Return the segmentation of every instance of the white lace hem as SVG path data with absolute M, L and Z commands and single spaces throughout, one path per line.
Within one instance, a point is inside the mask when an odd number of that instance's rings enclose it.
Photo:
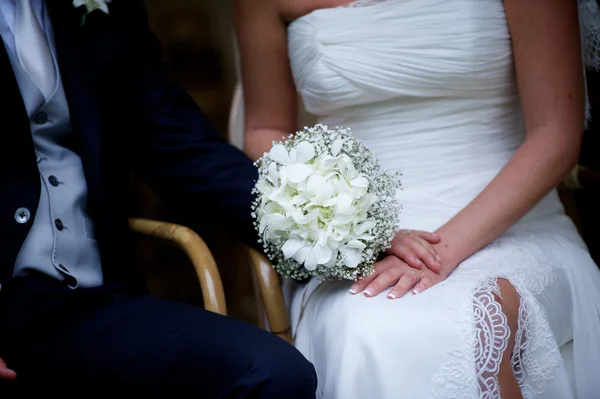
M 505 237 L 461 265 L 460 276 L 451 277 L 455 284 L 459 279 L 464 281 L 464 289 L 472 289 L 472 303 L 457 310 L 456 322 L 465 330 L 466 342 L 459 348 L 455 348 L 450 351 L 453 360 L 441 365 L 432 382 L 434 397 L 445 399 L 501 399 L 498 374 L 502 357 L 509 343 L 510 329 L 496 297 L 502 297 L 496 280 L 505 278 L 515 287 L 520 297 L 518 328 L 515 334 L 515 344 L 511 361 L 524 398 L 529 398 L 542 393 L 548 381 L 554 378 L 561 359 L 556 340 L 541 308 L 535 297 L 555 279 L 554 269 L 558 263 L 551 255 L 542 251 L 534 245 L 521 245 L 522 251 L 510 254 L 501 249 L 508 240 L 512 246 L 516 245 L 517 238 Z M 477 269 L 470 269 L 470 264 L 479 265 Z M 481 271 L 483 264 L 490 266 Z

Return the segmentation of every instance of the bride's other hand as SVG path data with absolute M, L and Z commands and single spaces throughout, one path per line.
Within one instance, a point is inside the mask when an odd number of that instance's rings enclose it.
M 435 272 L 426 268 L 420 270 L 416 270 L 405 262 L 394 255 L 391 255 L 378 262 L 374 266 L 374 273 L 354 283 L 349 291 L 353 294 L 357 294 L 363 292 L 366 297 L 374 297 L 389 287 L 393 287 L 388 294 L 388 299 L 393 299 L 400 298 L 408 292 L 412 290 L 413 294 L 417 294 L 446 279 L 449 274 L 443 269 L 439 272 Z
M 427 268 L 435 272 L 440 272 L 442 259 L 436 250 L 433 244 L 438 244 L 441 238 L 437 233 L 415 230 L 400 230 L 393 239 L 391 247 L 386 251 L 389 255 L 393 255 L 400 259 L 410 266 L 416 269 L 420 269 Z

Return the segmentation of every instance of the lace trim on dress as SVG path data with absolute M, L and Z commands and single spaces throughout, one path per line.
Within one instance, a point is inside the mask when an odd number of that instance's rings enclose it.
M 521 297 L 521 303 L 519 311 L 519 327 L 515 337 L 515 344 L 511 361 L 514 372 L 521 389 L 524 398 L 534 397 L 543 393 L 547 381 L 554 376 L 554 372 L 560 365 L 560 355 L 555 338 L 545 318 L 538 302 L 529 296 Z
M 600 70 L 600 9 L 596 0 L 578 0 L 579 18 L 582 50 L 584 65 L 587 70 Z M 585 92 L 586 96 L 585 111 L 585 127 L 588 128 L 591 120 L 591 109 L 589 101 L 589 91 L 586 84 Z
M 346 8 L 363 7 L 372 5 L 385 2 L 390 0 L 356 0 L 340 7 Z
M 510 336 L 510 329 L 496 297 L 502 297 L 496 280 L 505 278 L 515 287 L 521 298 L 519 312 L 518 329 L 515 333 L 515 344 L 511 361 L 524 398 L 543 393 L 547 381 L 553 378 L 560 363 L 560 354 L 553 333 L 535 296 L 555 280 L 554 268 L 560 264 L 549 254 L 540 249 L 545 247 L 535 245 L 536 237 L 504 237 L 463 263 L 456 276 L 451 276 L 454 285 L 461 281 L 464 289 L 473 291 L 472 301 L 457 310 L 456 322 L 462 324 L 467 338 L 461 347 L 449 350 L 452 360 L 441 366 L 431 382 L 435 397 L 446 399 L 501 399 L 498 378 L 500 364 Z M 513 250 L 503 249 L 505 243 L 510 240 Z M 524 269 L 540 271 L 534 277 Z M 516 245 L 520 242 L 529 244 Z M 488 267 L 481 268 L 482 263 Z
M 486 393 L 484 397 L 495 398 L 500 398 L 498 379 L 498 374 L 503 355 L 508 343 L 510 335 L 510 329 L 507 323 L 507 318 L 502 311 L 500 305 L 495 299 L 495 295 L 500 296 L 500 291 L 495 279 L 480 286 L 473 296 L 473 304 L 477 338 L 477 343 L 475 347 L 475 364 L 480 391 Z
M 579 18 L 585 66 L 590 69 L 596 70 L 600 69 L 600 8 L 598 5 L 597 0 L 579 0 Z
M 471 306 L 459 310 L 460 316 L 457 321 L 467 327 L 475 325 L 475 332 L 466 335 L 466 341 L 462 347 L 449 352 L 456 359 L 441 366 L 439 371 L 433 380 L 433 390 L 437 397 L 446 399 L 471 398 L 500 399 L 500 393 L 498 379 L 498 374 L 503 354 L 508 344 L 510 332 L 506 317 L 501 310 L 501 306 L 495 299 L 495 295 L 500 296 L 500 292 L 496 279 L 489 279 L 480 285 L 475 291 L 472 296 L 473 301 Z M 475 367 L 475 375 L 473 375 L 473 363 Z

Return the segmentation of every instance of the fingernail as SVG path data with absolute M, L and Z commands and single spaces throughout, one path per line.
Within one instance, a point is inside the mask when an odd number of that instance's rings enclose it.
M 437 253 L 436 255 L 436 259 L 439 263 L 440 261 L 441 263 L 442 259 Z
M 390 299 L 396 299 L 396 295 L 395 294 L 390 292 L 387 297 Z
M 352 285 L 350 289 L 349 290 L 350 293 L 352 294 L 356 294 L 358 291 L 358 285 Z
M 371 290 L 368 289 L 364 291 L 364 295 L 370 297 L 372 293 Z
M 416 289 L 413 289 L 412 291 L 413 295 L 416 295 L 420 293 L 420 291 Z

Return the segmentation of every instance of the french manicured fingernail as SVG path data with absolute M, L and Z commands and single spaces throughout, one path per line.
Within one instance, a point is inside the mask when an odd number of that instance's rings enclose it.
M 372 293 L 370 289 L 368 289 L 364 291 L 364 295 L 368 297 L 369 297 L 373 294 Z
M 417 289 L 413 289 L 412 291 L 413 295 L 416 295 L 420 293 L 421 292 Z
M 359 289 L 358 285 L 352 285 L 350 289 L 349 290 L 350 293 L 352 294 L 356 294 L 358 291 L 358 287 Z
M 396 299 L 396 294 L 390 292 L 387 297 L 389 298 L 387 299 Z

